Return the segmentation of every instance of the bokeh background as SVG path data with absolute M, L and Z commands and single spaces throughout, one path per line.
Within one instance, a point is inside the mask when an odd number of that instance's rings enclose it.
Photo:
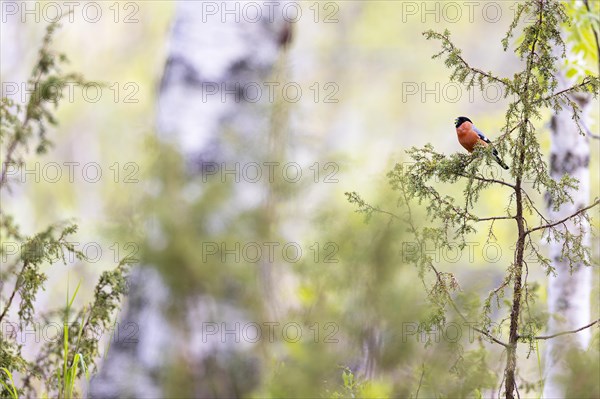
M 303 324 L 307 335 L 311 325 L 333 323 L 337 342 L 313 341 L 262 343 L 262 379 L 254 391 L 256 396 L 347 395 L 344 366 L 358 375 L 364 371 L 364 340 L 373 328 L 385 346 L 374 356 L 377 361 L 374 382 L 368 387 L 370 395 L 409 397 L 421 385 L 421 397 L 462 397 L 483 380 L 493 393 L 500 382 L 505 359 L 496 346 L 469 338 L 463 326 L 461 339 L 453 339 L 451 331 L 430 342 L 407 331 L 428 318 L 427 295 L 415 268 L 401 256 L 412 240 L 405 226 L 378 215 L 366 223 L 343 194 L 352 190 L 383 209 L 404 214 L 388 186 L 386 174 L 395 163 L 405 161 L 405 149 L 432 143 L 437 151 L 449 154 L 464 151 L 456 139 L 453 122 L 460 114 L 470 117 L 493 141 L 500 133 L 508 100 L 492 87 L 487 92 L 469 91 L 449 81 L 444 62 L 430 58 L 439 51 L 438 43 L 424 39 L 422 31 L 450 29 L 465 58 L 480 69 L 509 77 L 523 66 L 511 51 L 504 52 L 500 43 L 514 15 L 514 2 L 414 2 L 370 0 L 329 2 L 299 1 L 303 14 L 293 25 L 293 38 L 274 75 L 281 82 L 296 82 L 303 91 L 298 102 L 285 101 L 285 135 L 278 137 L 286 161 L 301 164 L 303 178 L 297 183 L 280 182 L 267 212 L 278 216 L 270 222 L 279 243 L 296 242 L 305 250 L 301 262 L 275 264 L 283 271 L 278 318 Z M 83 303 L 91 299 L 95 282 L 102 271 L 114 267 L 119 258 L 131 252 L 143 260 L 156 263 L 163 274 L 172 275 L 174 288 L 197 275 L 206 281 L 212 277 L 202 272 L 203 264 L 193 260 L 195 234 L 182 222 L 168 232 L 187 236 L 180 249 L 166 248 L 191 261 L 187 268 L 168 263 L 180 258 L 172 254 L 153 259 L 148 218 L 166 218 L 181 205 L 166 202 L 182 196 L 156 195 L 157 172 L 164 179 L 175 178 L 160 169 L 172 167 L 156 141 L 156 107 L 175 4 L 165 1 L 101 3 L 103 15 L 97 23 L 88 23 L 75 11 L 74 23 L 64 20 L 52 47 L 70 58 L 67 69 L 81 72 L 88 80 L 105 83 L 98 101 L 90 101 L 75 87 L 72 101 L 61 101 L 57 111 L 60 126 L 49 133 L 55 147 L 45 156 L 28 155 L 27 168 L 40 168 L 33 174 L 17 174 L 10 193 L 2 193 L 2 207 L 19 220 L 24 232 L 32 233 L 57 220 L 75 220 L 80 228 L 76 238 L 94 261 L 48 265 L 49 285 L 37 298 L 41 310 L 63 302 L 68 281 L 83 284 L 76 301 Z M 439 259 L 439 268 L 456 274 L 461 287 L 460 300 L 468 309 L 500 283 L 512 256 L 515 231 L 511 223 L 496 223 L 496 241 L 488 244 L 485 227 L 469 238 L 474 252 L 443 253 L 430 249 Z M 36 57 L 38 45 L 48 22 L 42 12 L 40 20 L 3 15 L 1 72 L 3 96 L 7 94 L 6 82 L 24 83 Z M 262 320 L 274 316 L 257 304 L 265 297 L 256 286 L 252 265 L 241 263 L 222 270 L 237 277 L 240 291 L 247 290 L 248 307 L 258 311 Z M 263 214 L 242 215 L 234 228 L 211 240 L 249 241 L 265 222 Z M 488 216 L 505 206 L 506 197 L 491 189 L 480 197 L 476 212 Z M 522 379 L 535 382 L 540 372 L 539 359 L 524 348 L 520 355 Z M 599 142 L 593 141 L 590 166 L 592 199 L 599 195 Z M 529 279 L 540 283 L 536 311 L 545 312 L 545 272 L 532 266 Z M 598 237 L 593 240 L 594 285 L 592 315 L 598 318 Z M 544 152 L 549 153 L 549 111 L 536 123 Z M 333 248 L 335 263 L 315 262 L 309 247 L 317 243 L 323 252 Z M 51 162 L 61 165 L 62 176 L 56 183 L 44 178 Z M 223 199 L 217 194 L 196 208 L 209 213 Z M 598 104 L 596 99 L 590 131 L 599 132 Z M 427 225 L 423 209 L 415 204 L 413 211 L 421 226 Z M 64 162 L 80 162 L 70 182 Z M 94 183 L 94 170 L 82 167 L 96 162 L 103 175 Z M 315 183 L 313 164 L 319 162 L 320 176 Z M 448 192 L 460 196 L 462 186 L 450 187 Z M 268 196 L 246 199 L 262 205 Z M 219 298 L 229 295 L 226 289 L 213 292 Z M 323 182 L 330 171 L 335 171 L 332 182 Z M 43 12 L 50 2 L 37 2 Z M 450 309 L 447 321 L 457 320 Z M 115 23 L 114 6 L 121 11 Z M 316 8 L 321 14 L 315 23 Z M 131 12 L 132 22 L 124 21 Z

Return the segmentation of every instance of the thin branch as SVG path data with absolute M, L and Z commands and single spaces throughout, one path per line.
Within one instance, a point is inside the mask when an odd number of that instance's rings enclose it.
M 378 207 L 374 207 L 366 203 L 365 202 L 364 207 L 372 212 L 381 213 L 387 215 L 388 215 L 393 218 L 398 220 L 403 221 L 403 219 L 397 215 L 391 212 L 383 210 Z
M 5 183 L 7 178 L 8 167 L 13 161 L 12 157 L 15 150 L 19 142 L 19 141 L 16 135 L 7 150 L 6 159 L 2 166 L 2 171 L 0 177 L 0 190 Z
M 7 313 L 12 304 L 14 298 L 20 286 L 21 281 L 20 280 L 23 273 L 29 262 L 25 261 L 24 260 L 23 268 L 22 266 L 21 270 L 17 276 L 17 281 L 16 279 L 15 285 L 6 305 L 1 315 L 0 316 L 0 322 L 1 322 Z
M 459 54 L 454 45 L 446 35 L 440 34 L 439 36 L 443 38 L 447 45 L 454 51 L 456 51 L 456 55 L 463 65 L 465 67 L 472 71 L 473 73 L 481 75 L 492 81 L 497 82 L 501 84 L 505 87 L 512 90 L 511 85 L 506 81 L 483 71 L 477 68 L 471 67 L 467 61 Z
M 446 288 L 440 273 L 435 266 L 431 263 L 429 263 L 429 266 L 436 276 L 437 281 L 438 281 L 443 289 L 450 304 L 455 311 L 461 318 L 464 322 L 469 322 L 467 318 L 460 311 L 450 294 Z M 412 211 L 407 197 L 406 196 L 406 192 L 402 190 L 408 213 L 408 223 L 411 230 L 413 234 L 417 237 L 417 231 L 412 221 Z M 487 332 L 478 328 L 473 327 L 474 330 L 485 336 L 504 347 L 508 349 L 508 344 L 501 341 L 497 339 Z
M 499 302 L 499 292 L 509 285 L 512 280 L 512 275 L 508 274 L 506 279 L 502 282 L 502 284 L 492 291 L 493 292 L 489 295 L 490 301 L 493 296 L 494 296 L 498 299 L 496 299 L 498 305 L 496 306 L 499 307 L 498 300 Z
M 502 397 L 501 396 L 501 390 L 504 385 L 505 380 L 506 376 L 506 372 L 504 372 L 503 375 L 502 379 L 498 388 L 498 398 Z
M 498 137 L 497 141 L 496 139 L 495 141 L 499 142 L 503 140 L 507 135 L 509 135 L 522 125 L 523 122 L 519 122 L 518 124 L 514 126 L 511 130 L 505 133 Z
M 480 218 L 475 221 L 477 222 L 489 221 L 502 220 L 510 220 L 515 219 L 515 216 L 497 216 L 495 217 Z
M 509 345 L 508 344 L 497 339 L 490 334 L 478 328 L 474 327 L 472 328 L 483 335 L 484 335 L 490 339 L 494 342 L 506 348 L 508 348 Z
M 580 209 L 576 212 L 558 221 L 543 225 L 533 228 L 525 232 L 526 235 L 536 231 L 544 229 L 551 228 L 564 223 L 569 220 L 583 213 L 597 205 L 600 204 L 600 199 L 598 199 L 588 206 Z
M 462 209 L 458 208 L 451 202 L 443 198 L 442 197 L 436 190 L 430 187 L 425 187 L 424 190 L 426 190 L 430 195 L 434 197 L 435 200 L 450 207 L 457 214 L 464 218 L 471 219 L 476 219 L 467 211 L 463 211 Z
M 529 207 L 535 211 L 542 220 L 547 223 L 551 223 L 550 222 L 538 209 L 534 204 L 535 204 L 529 195 L 525 190 L 526 189 L 521 188 L 521 190 L 525 195 L 526 198 L 529 203 Z
M 591 131 L 585 122 L 580 120 L 580 126 L 582 127 L 586 134 L 588 136 L 595 139 L 600 139 L 600 135 L 595 134 L 591 132 Z
M 441 274 L 431 263 L 430 266 L 436 275 L 437 280 L 443 287 L 449 302 L 452 307 L 455 311 L 461 318 L 464 322 L 469 322 L 467 318 L 461 313 L 456 304 L 452 298 L 450 294 L 446 289 L 441 278 Z M 508 344 L 504 342 L 497 339 L 493 336 L 487 332 L 476 327 L 473 327 L 473 331 L 474 330 L 487 337 L 493 341 L 493 342 L 497 343 L 506 348 L 508 347 Z
M 7 174 L 9 165 L 13 162 L 13 156 L 16 149 L 20 141 L 19 135 L 15 134 L 12 138 L 12 140 L 7 150 L 7 152 L 0 176 L 0 189 L 6 184 L 7 178 Z M 28 103 L 25 113 L 23 122 L 21 124 L 21 130 L 25 131 L 28 124 L 31 118 L 30 107 Z M 33 85 L 34 89 L 38 86 L 42 77 L 42 71 L 40 70 L 35 78 Z M 29 102 L 34 101 L 33 96 Z
M 554 98 L 561 96 L 566 95 L 590 84 L 591 81 L 589 76 L 586 76 L 583 81 L 579 84 L 570 87 L 550 95 L 538 101 L 548 101 Z
M 581 331 L 593 326 L 594 325 L 600 322 L 600 318 L 586 325 L 575 330 L 566 331 L 559 333 L 547 336 L 538 336 L 534 337 L 534 339 L 539 340 L 545 340 L 569 334 L 573 334 Z
M 483 76 L 484 76 L 490 80 L 497 82 L 509 89 L 512 89 L 510 85 L 505 81 L 492 75 L 485 72 L 477 68 L 471 67 L 467 62 L 462 56 L 458 55 L 458 57 L 465 67 L 469 68 L 472 72 L 479 74 Z
M 511 184 L 504 181 L 491 178 L 487 178 L 475 175 L 470 176 L 460 173 L 456 175 L 466 178 L 472 178 L 475 180 L 491 183 L 494 183 L 502 185 L 515 189 L 515 186 Z
M 425 372 L 425 367 L 423 363 L 422 368 L 422 372 L 420 378 L 418 387 L 415 395 L 415 399 L 418 399 L 419 392 L 422 384 L 423 379 Z
M 493 231 L 495 220 L 492 220 L 492 223 L 490 223 L 486 240 L 486 245 L 489 244 L 490 241 L 493 237 L 496 242 L 497 240 L 497 238 Z

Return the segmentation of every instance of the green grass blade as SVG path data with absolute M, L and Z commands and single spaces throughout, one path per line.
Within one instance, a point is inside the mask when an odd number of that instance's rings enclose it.
M 12 399 L 18 399 L 18 393 L 16 389 L 12 375 L 12 373 L 6 368 L 1 366 L 0 370 L 4 371 L 8 377 L 10 384 L 10 385 L 1 380 L 0 381 L 5 388 L 5 389 L 9 391 L 10 394 Z

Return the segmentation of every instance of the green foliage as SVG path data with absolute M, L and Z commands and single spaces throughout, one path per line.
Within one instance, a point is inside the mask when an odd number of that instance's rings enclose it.
M 584 1 L 573 1 L 565 2 L 565 6 L 566 12 L 569 18 L 569 25 L 565 41 L 570 47 L 570 53 L 575 57 L 569 57 L 564 60 L 566 68 L 566 77 L 580 79 L 585 76 L 594 74 L 594 68 L 598 68 L 600 62 L 598 35 L 600 31 L 600 2 L 586 0 Z
M 390 387 L 377 381 L 365 381 L 358 379 L 348 367 L 343 367 L 341 376 L 342 382 L 339 389 L 331 393 L 329 397 L 332 399 L 357 398 L 365 398 L 388 397 L 390 396 Z
M 77 378 L 77 369 L 81 355 L 80 353 L 76 353 L 73 361 L 73 365 L 69 368 L 69 314 L 76 296 L 81 284 L 79 282 L 71 299 L 69 301 L 69 290 L 67 286 L 65 315 L 63 325 L 63 370 L 61 382 L 62 382 L 59 393 L 59 396 L 71 399 L 73 392 L 76 376 Z M 82 328 L 80 328 L 78 338 L 81 337 Z M 85 366 L 83 368 L 85 371 Z M 59 376 L 61 375 L 57 372 Z
M 480 223 L 489 223 L 487 241 L 495 239 L 494 223 L 503 220 L 514 221 L 516 225 L 514 262 L 505 266 L 506 274 L 500 286 L 491 292 L 483 303 L 477 323 L 477 331 L 485 338 L 507 348 L 506 395 L 511 398 L 515 389 L 516 349 L 518 341 L 527 341 L 532 349 L 536 332 L 543 328 L 542 320 L 529 306 L 535 299 L 535 286 L 527 282 L 525 254 L 531 254 L 550 274 L 553 270 L 550 261 L 541 254 L 533 243 L 532 235 L 544 231 L 546 239 L 563 243 L 563 256 L 573 263 L 589 264 L 589 250 L 583 244 L 581 230 L 560 229 L 561 222 L 546 219 L 527 191 L 534 190 L 545 195 L 555 209 L 572 200 L 568 192 L 577 188 L 579 181 L 566 175 L 559 181 L 553 180 L 541 148 L 535 125 L 545 109 L 559 110 L 565 107 L 571 110 L 574 122 L 579 126 L 580 110 L 572 96 L 580 93 L 598 96 L 599 76 L 588 74 L 571 87 L 558 91 L 557 73 L 560 63 L 554 48 L 562 49 L 562 58 L 566 57 L 566 47 L 561 35 L 561 28 L 568 20 L 564 4 L 558 1 L 531 0 L 517 4 L 515 18 L 502 42 L 505 51 L 510 47 L 510 39 L 522 28 L 521 39 L 515 44 L 514 51 L 525 66 L 510 79 L 471 66 L 451 40 L 448 29 L 442 33 L 431 30 L 423 33 L 427 39 L 440 41 L 442 50 L 432 58 L 442 58 L 450 71 L 450 80 L 470 89 L 474 87 L 483 90 L 491 83 L 502 85 L 505 97 L 515 98 L 507 107 L 502 134 L 494 144 L 503 157 L 511 159 L 510 176 L 503 175 L 491 162 L 491 148 L 477 148 L 471 155 L 438 153 L 431 144 L 406 151 L 408 162 L 396 165 L 387 175 L 390 185 L 398 194 L 397 204 L 407 217 L 392 216 L 406 225 L 420 247 L 430 246 L 439 250 L 450 249 L 456 239 L 463 250 L 468 237 L 476 233 Z M 421 326 L 427 331 L 443 328 L 448 318 L 447 311 L 450 307 L 460 318 L 467 320 L 457 302 L 458 282 L 452 273 L 442 271 L 431 256 L 421 251 L 407 257 L 417 268 L 431 305 L 431 318 Z M 462 397 L 494 382 L 484 363 L 475 362 L 468 367 L 460 364 L 454 369 L 468 388 L 452 394 Z M 479 216 L 477 203 L 482 193 L 489 189 L 505 196 L 505 207 L 497 215 Z M 371 205 L 356 193 L 346 193 L 348 201 L 357 206 L 359 212 L 370 218 L 376 213 L 394 214 Z M 415 224 L 410 202 L 423 204 L 431 226 L 419 227 Z M 501 320 L 509 323 L 509 335 L 499 336 L 499 329 L 493 327 L 491 313 L 504 309 L 508 315 Z M 585 209 L 567 218 L 579 227 L 589 220 Z M 444 193 L 444 186 L 461 184 L 463 195 L 458 197 Z M 483 360 L 482 351 L 468 353 L 464 358 Z M 511 300 L 505 300 L 505 289 L 513 290 Z M 473 380 L 477 370 L 484 374 Z M 590 207 L 599 204 L 597 199 Z
M 355 398 L 380 398 L 395 397 L 391 384 L 385 382 L 381 380 L 366 380 L 358 377 L 347 367 L 342 367 L 341 380 L 339 384 L 339 388 L 334 391 L 329 393 L 328 397 L 332 399 Z M 409 398 L 414 398 L 419 396 L 412 393 Z M 416 392 L 421 388 L 419 385 Z M 406 395 L 397 397 L 407 397 Z
M 46 263 L 51 265 L 60 259 L 66 266 L 66 251 L 72 253 L 79 259 L 84 259 L 84 255 L 80 251 L 76 251 L 71 243 L 67 239 L 78 230 L 76 225 L 70 225 L 64 228 L 57 226 L 50 226 L 44 231 L 22 242 L 20 258 L 18 261 L 22 266 L 17 283 L 20 299 L 20 303 L 18 312 L 19 320 L 25 326 L 33 322 L 34 312 L 34 301 L 39 290 L 43 285 L 47 278 L 40 270 L 40 266 Z M 9 310 L 7 305 L 3 312 Z M 56 230 L 58 230 L 58 237 Z
M 600 397 L 600 382 L 598 378 L 600 374 L 600 364 L 598 360 L 600 356 L 600 335 L 596 333 L 592 342 L 591 348 L 587 351 L 575 350 L 568 354 L 566 371 L 568 371 L 561 381 L 566 387 L 565 397 L 572 398 L 595 398 Z
M 75 310 L 73 304 L 77 291 L 62 310 L 53 310 L 40 314 L 36 313 L 36 299 L 40 289 L 44 290 L 47 277 L 41 266 L 54 264 L 59 261 L 66 265 L 69 257 L 85 262 L 85 255 L 76 249 L 72 236 L 77 232 L 76 224 L 61 222 L 50 225 L 40 232 L 32 235 L 24 234 L 12 215 L 0 209 L 0 255 L 3 259 L 1 276 L 4 288 L 0 297 L 0 321 L 22 329 L 30 327 L 37 328 L 55 320 L 61 314 L 64 326 L 62 339 L 45 341 L 36 358 L 31 361 L 26 360 L 22 352 L 23 346 L 18 337 L 9 335 L 0 337 L 0 369 L 2 373 L 0 396 L 14 398 L 22 395 L 28 397 L 36 396 L 39 383 L 44 384 L 48 394 L 69 398 L 75 396 L 75 386 L 77 379 L 83 375 L 89 376 L 89 371 L 98 355 L 98 334 L 102 334 L 110 328 L 115 313 L 126 290 L 125 277 L 130 261 L 125 259 L 114 269 L 103 273 L 95 290 L 94 301 L 82 310 Z M 0 138 L 2 142 L 2 171 L 0 179 L 0 188 L 5 190 L 9 187 L 8 169 L 16 164 L 22 164 L 28 149 L 35 144 L 35 153 L 44 154 L 52 144 L 47 136 L 48 127 L 58 124 L 52 108 L 56 108 L 60 99 L 59 89 L 67 82 L 85 83 L 79 74 L 62 72 L 61 65 L 66 61 L 66 57 L 51 50 L 52 36 L 59 25 L 51 24 L 48 28 L 29 81 L 33 91 L 25 108 L 4 97 L 0 104 Z M 70 314 L 75 314 L 80 323 L 73 323 Z M 12 376 L 18 376 L 16 386 Z M 11 252 L 16 247 L 20 250 Z
M 2 385 L 4 390 L 7 391 L 10 396 L 10 398 L 14 399 L 18 399 L 19 396 L 13 380 L 12 373 L 6 368 L 4 367 L 0 368 L 0 369 L 3 373 L 3 378 L 2 376 L 3 380 L 5 375 L 8 379 L 8 381 L 1 380 Z
M 449 392 L 448 397 L 469 397 L 472 395 L 476 397 L 481 397 L 485 389 L 494 389 L 496 382 L 496 377 L 490 369 L 487 359 L 488 355 L 488 351 L 484 347 L 480 347 L 478 350 L 474 350 L 467 353 L 457 361 L 450 371 L 457 377 L 457 382 L 453 392 Z
M 74 82 L 82 84 L 85 82 L 81 75 L 74 73 L 63 73 L 60 65 L 67 61 L 67 57 L 63 54 L 53 52 L 50 47 L 52 43 L 52 37 L 59 24 L 50 24 L 43 39 L 43 43 L 39 51 L 38 60 L 32 71 L 31 76 L 28 81 L 29 86 L 33 88 L 33 92 L 24 108 L 5 98 L 2 99 L 1 110 L 2 128 L 0 132 L 0 138 L 7 146 L 3 163 L 0 187 L 6 183 L 6 172 L 8 164 L 15 163 L 21 163 L 22 159 L 16 155 L 18 147 L 27 148 L 32 144 L 32 138 L 37 138 L 35 145 L 35 153 L 42 154 L 46 152 L 51 143 L 47 137 L 47 127 L 56 125 L 57 121 L 50 107 L 56 107 L 61 96 L 61 88 L 65 87 L 65 83 Z

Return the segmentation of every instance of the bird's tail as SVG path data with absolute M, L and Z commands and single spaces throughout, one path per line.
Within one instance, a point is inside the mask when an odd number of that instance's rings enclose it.
M 497 153 L 495 153 L 493 154 L 496 161 L 503 169 L 508 170 L 509 168 L 502 160 Z

